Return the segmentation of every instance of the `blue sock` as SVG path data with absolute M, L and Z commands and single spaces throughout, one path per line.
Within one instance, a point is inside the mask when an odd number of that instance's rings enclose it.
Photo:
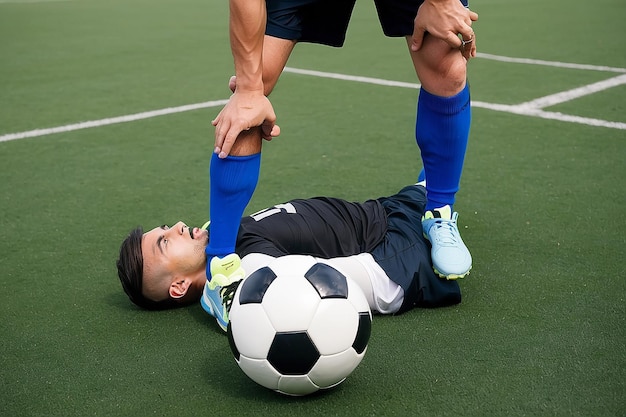
M 425 179 L 425 171 L 422 167 L 422 169 L 418 175 L 417 183 L 424 181 Z
M 221 159 L 215 154 L 213 154 L 210 167 L 210 236 L 209 243 L 205 249 L 207 257 L 207 277 L 210 277 L 210 259 L 215 256 L 222 257 L 234 252 L 241 219 L 243 213 L 253 194 L 257 184 L 260 170 L 261 154 L 257 153 L 249 156 L 231 156 Z
M 469 85 L 467 83 L 465 87 L 460 93 L 451 97 L 441 97 L 433 95 L 422 88 L 419 95 L 416 125 L 416 140 L 420 149 L 426 177 L 427 201 L 426 210 L 430 210 L 447 205 L 453 206 L 455 199 L 455 195 L 459 188 L 468 139 L 471 120 L 471 115 Z

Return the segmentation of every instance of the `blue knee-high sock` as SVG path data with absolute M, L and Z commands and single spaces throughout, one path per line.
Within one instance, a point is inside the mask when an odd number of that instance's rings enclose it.
M 456 96 L 448 97 L 442 97 L 433 95 L 422 88 L 419 95 L 416 124 L 416 139 L 421 152 L 426 178 L 427 200 L 426 210 L 430 210 L 447 205 L 453 206 L 455 199 L 455 195 L 459 188 L 461 175 L 468 141 L 471 118 L 469 84 Z
M 420 182 L 425 181 L 425 171 L 422 167 L 422 170 L 419 172 L 417 182 Z
M 254 192 L 259 178 L 261 153 L 248 156 L 237 157 L 232 155 L 222 159 L 213 153 L 210 168 L 210 234 L 209 243 L 205 250 L 208 262 L 206 267 L 209 273 L 210 259 L 215 256 L 225 256 L 235 251 L 236 240 L 242 215 Z

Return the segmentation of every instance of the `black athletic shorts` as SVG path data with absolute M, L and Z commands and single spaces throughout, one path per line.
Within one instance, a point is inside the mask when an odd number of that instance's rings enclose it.
M 266 34 L 274 37 L 302 42 L 317 43 L 338 47 L 343 45 L 353 8 L 356 0 L 266 0 L 267 10 L 267 17 Z M 403 37 L 412 35 L 417 11 L 423 0 L 374 0 L 381 26 L 385 35 L 391 37 Z M 460 0 L 467 8 L 469 0 Z
M 415 307 L 439 307 L 457 304 L 461 302 L 461 292 L 457 282 L 439 278 L 433 271 L 430 250 L 430 243 L 423 235 L 421 220 L 426 203 L 425 187 L 413 185 L 404 188 L 398 193 L 392 196 L 378 199 L 386 211 L 388 228 L 383 241 L 375 247 L 371 254 L 375 260 L 382 268 L 390 278 L 404 289 L 404 300 L 398 314 Z

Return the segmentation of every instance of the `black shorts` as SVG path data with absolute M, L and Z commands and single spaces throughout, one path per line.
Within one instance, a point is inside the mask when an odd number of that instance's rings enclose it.
M 267 17 L 266 34 L 274 37 L 302 42 L 318 43 L 331 46 L 339 47 L 343 45 L 351 15 L 356 0 L 266 0 L 267 10 Z M 414 19 L 423 0 L 374 0 L 382 29 L 385 35 L 391 37 L 403 37 L 412 35 L 414 26 Z M 467 7 L 468 0 L 459 0 Z
M 461 293 L 457 281 L 447 281 L 436 276 L 433 270 L 430 252 L 430 243 L 423 235 L 421 220 L 426 203 L 426 193 L 424 187 L 415 185 L 405 187 L 398 193 L 392 196 L 379 199 L 385 209 L 387 216 L 388 229 L 384 239 L 371 253 L 373 257 L 391 279 L 404 289 L 404 301 L 398 313 L 417 307 L 440 307 L 461 303 Z

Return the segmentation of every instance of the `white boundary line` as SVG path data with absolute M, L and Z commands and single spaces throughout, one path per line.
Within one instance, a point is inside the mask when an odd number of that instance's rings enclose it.
M 585 86 L 536 99 L 528 102 L 516 105 L 508 105 L 489 103 L 472 100 L 472 107 L 481 108 L 515 114 L 587 125 L 592 126 L 626 130 L 626 123 L 568 115 L 557 112 L 542 111 L 542 108 L 562 103 L 626 83 L 626 75 L 621 75 L 616 77 Z M 284 71 L 297 74 L 359 82 L 379 85 L 418 89 L 421 84 L 400 82 L 374 78 L 349 76 L 344 74 L 331 73 L 285 67 Z M 595 70 L 602 67 L 594 67 Z
M 374 78 L 359 76 L 355 76 L 337 73 L 333 73 L 287 67 L 285 67 L 284 72 L 318 77 L 323 78 L 327 78 L 358 82 L 377 85 L 397 87 L 418 89 L 420 88 L 420 84 L 396 81 Z
M 477 57 L 497 61 L 511 63 L 518 63 L 536 65 L 540 65 L 564 68 L 586 70 L 610 72 L 626 73 L 626 68 L 603 66 L 599 66 L 584 64 L 567 63 L 563 62 L 549 61 L 524 58 L 520 58 L 508 57 L 483 53 L 477 53 Z
M 570 90 L 546 96 L 520 104 L 519 106 L 533 108 L 543 108 L 552 106 L 566 102 L 578 98 L 598 92 L 611 88 L 626 84 L 626 74 L 622 75 Z
M 472 107 L 491 110 L 526 116 L 536 117 L 546 119 L 575 123 L 597 127 L 602 127 L 622 130 L 626 130 L 626 123 L 618 122 L 614 122 L 598 119 L 569 115 L 558 112 L 554 112 L 544 111 L 538 108 L 532 108 L 521 105 L 510 105 L 487 103 L 475 101 L 472 101 Z
M 194 110 L 219 106 L 227 103 L 229 99 L 212 101 L 201 103 L 180 106 L 122 116 L 97 120 L 82 122 L 74 124 L 56 127 L 52 128 L 40 129 L 17 133 L 7 134 L 0 136 L 0 142 L 28 138 L 72 131 L 89 128 L 134 121 Z
M 477 57 L 504 62 L 551 66 L 565 68 L 621 73 L 625 74 L 581 87 L 535 99 L 527 102 L 515 105 L 509 105 L 472 101 L 472 106 L 475 107 L 521 115 L 615 129 L 626 130 L 626 123 L 576 116 L 542 110 L 543 108 L 555 105 L 621 85 L 626 84 L 626 69 L 613 67 L 566 63 L 520 58 L 515 58 L 479 53 Z M 37 129 L 29 131 L 0 135 L 0 142 L 29 138 L 73 131 L 83 129 L 127 122 L 206 108 L 221 106 L 226 104 L 228 100 L 224 99 L 150 111 L 128 115 L 84 122 L 51 128 Z M 419 89 L 421 84 L 366 77 L 285 67 L 284 72 L 310 76 L 343 80 L 378 85 L 404 88 Z

